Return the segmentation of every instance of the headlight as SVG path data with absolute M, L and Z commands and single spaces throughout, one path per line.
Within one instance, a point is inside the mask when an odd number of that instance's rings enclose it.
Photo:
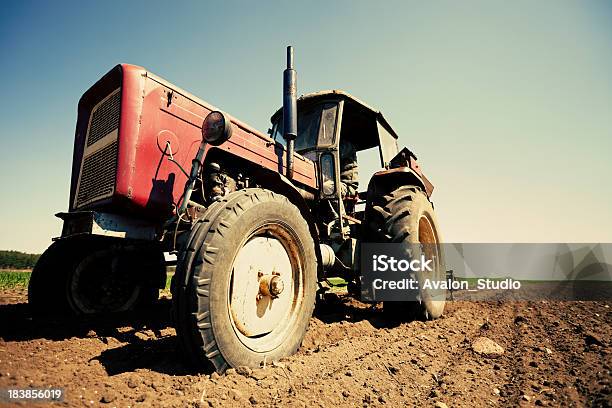
M 220 111 L 211 111 L 206 117 L 203 122 L 202 129 L 202 136 L 205 141 L 210 144 L 216 146 L 220 145 L 231 138 L 232 128 L 228 115 Z

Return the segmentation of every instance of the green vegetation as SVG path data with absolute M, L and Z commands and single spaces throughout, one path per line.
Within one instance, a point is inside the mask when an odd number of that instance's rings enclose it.
M 30 278 L 31 272 L 25 271 L 8 270 L 0 271 L 0 289 L 6 289 L 18 287 L 27 287 Z M 170 288 L 170 284 L 173 274 L 174 273 L 169 273 L 166 280 L 166 285 L 164 290 L 169 292 Z
M 347 286 L 347 282 L 343 279 L 339 277 L 329 277 L 328 279 L 327 277 L 327 282 L 332 286 Z
M 31 273 L 23 271 L 0 271 L 0 289 L 5 289 L 19 287 L 27 287 L 30 277 Z
M 17 251 L 12 251 L 0 250 L 0 269 L 11 269 L 15 270 L 26 269 L 32 269 L 36 263 L 40 255 L 36 254 L 29 254 Z
M 347 289 L 347 282 L 343 279 L 339 277 L 330 277 L 326 279 L 326 283 L 329 285 L 329 291 L 333 293 L 346 293 Z
M 171 280 L 174 275 L 174 273 L 169 272 L 166 277 L 166 284 L 164 290 L 169 291 L 170 291 Z

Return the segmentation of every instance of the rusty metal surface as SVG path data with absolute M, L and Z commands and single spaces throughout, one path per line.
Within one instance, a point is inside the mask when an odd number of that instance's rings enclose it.
M 180 150 L 175 158 L 184 168 L 189 168 L 201 137 L 201 125 L 204 118 L 215 107 L 172 85 L 147 72 L 148 80 L 145 85 L 145 99 L 142 115 L 144 127 L 155 129 L 172 129 L 177 136 Z M 235 157 L 244 159 L 275 172 L 284 172 L 286 168 L 286 158 L 277 154 L 273 140 L 268 136 L 259 132 L 230 116 L 233 129 L 232 138 L 218 147 L 208 146 L 205 155 L 215 148 Z M 294 181 L 314 189 L 316 184 L 314 163 L 296 154 L 294 158 Z M 174 173 L 173 189 L 172 194 L 176 203 L 180 197 L 184 182 L 182 174 L 176 172 L 171 163 L 162 163 L 156 174 L 156 180 L 166 180 Z M 155 154 L 146 146 L 141 145 L 136 158 L 136 166 L 150 168 L 151 156 Z M 133 195 L 133 201 L 146 200 L 160 201 L 164 198 L 155 194 L 151 195 L 141 187 L 137 189 L 147 196 Z M 167 92 L 172 93 L 172 102 L 168 104 Z M 146 132 L 141 130 L 141 139 L 147 139 Z M 137 185 L 142 180 L 134 179 L 133 184 Z M 164 190 L 161 195 L 168 192 Z
M 215 107 L 202 100 L 137 66 L 122 64 L 114 68 L 84 94 L 80 102 L 74 148 L 70 204 L 70 210 L 75 210 L 73 203 L 76 192 L 91 109 L 114 89 L 121 85 L 121 112 L 119 130 L 115 189 L 111 197 L 83 205 L 84 210 L 104 208 L 104 211 L 135 213 L 160 220 L 172 213 L 175 204 L 180 200 L 187 177 L 167 158 L 171 153 L 176 163 L 188 169 L 201 141 L 201 127 L 204 117 Z M 218 149 L 233 157 L 245 159 L 272 172 L 285 172 L 287 158 L 278 154 L 274 141 L 269 137 L 231 116 L 233 131 L 232 138 L 218 147 L 207 146 L 206 155 L 213 149 Z M 294 183 L 314 190 L 317 184 L 315 166 L 313 162 L 297 154 L 294 157 Z M 165 151 L 168 142 L 171 150 Z

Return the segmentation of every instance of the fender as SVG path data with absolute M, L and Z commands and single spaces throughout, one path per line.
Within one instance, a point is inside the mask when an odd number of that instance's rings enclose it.
M 368 185 L 367 198 L 368 203 L 372 202 L 373 197 L 379 196 L 394 190 L 403 185 L 414 185 L 420 187 L 425 193 L 429 200 L 433 192 L 434 186 L 423 173 L 418 163 L 415 155 L 407 148 L 403 148 L 390 162 L 390 168 L 375 173 L 372 177 Z
M 426 194 L 429 199 L 431 197 L 434 187 L 432 183 L 422 174 L 420 175 L 415 171 L 408 167 L 400 167 L 392 169 L 379 171 L 373 175 L 368 185 L 368 197 L 370 197 L 371 192 L 377 191 L 377 193 L 391 191 L 403 185 L 415 185 L 421 188 Z

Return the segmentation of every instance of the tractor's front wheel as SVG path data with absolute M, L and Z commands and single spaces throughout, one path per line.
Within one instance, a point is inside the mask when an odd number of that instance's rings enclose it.
M 263 189 L 248 189 L 233 193 L 212 205 L 202 219 L 194 225 L 186 247 L 179 256 L 176 279 L 173 286 L 173 313 L 180 344 L 188 360 L 200 367 L 212 363 L 216 371 L 222 372 L 229 367 L 245 366 L 258 367 L 264 360 L 273 361 L 292 354 L 300 347 L 314 307 L 316 290 L 317 264 L 314 242 L 307 223 L 296 206 L 285 197 Z

